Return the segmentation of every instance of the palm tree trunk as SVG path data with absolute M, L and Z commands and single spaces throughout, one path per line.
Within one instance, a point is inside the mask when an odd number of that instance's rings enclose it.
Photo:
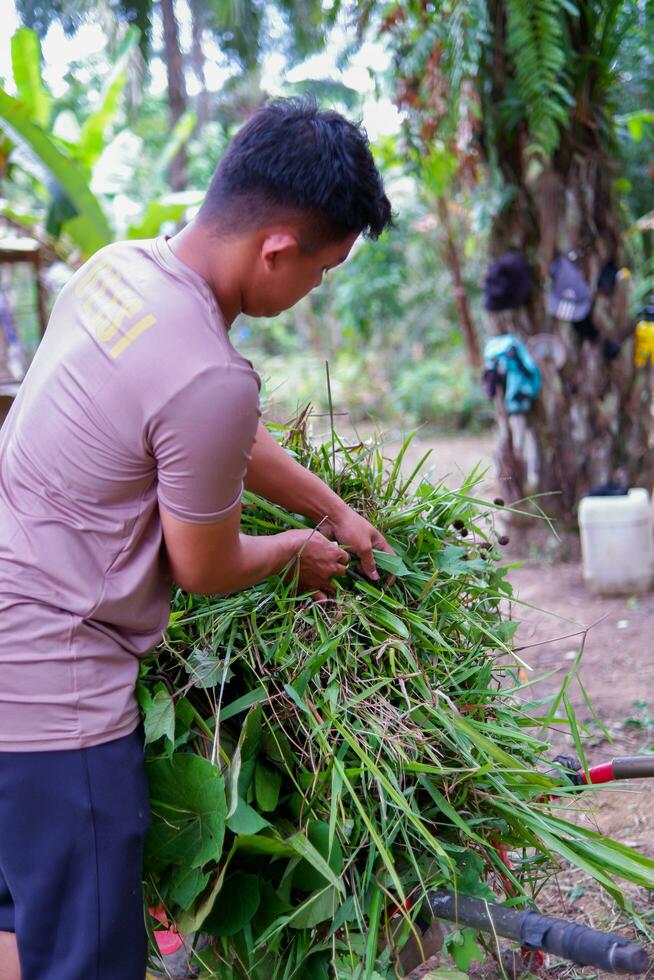
M 543 389 L 523 422 L 525 438 L 517 443 L 509 416 L 499 414 L 498 475 L 508 499 L 518 499 L 530 494 L 543 494 L 538 504 L 554 516 L 573 523 L 578 502 L 593 487 L 611 482 L 650 487 L 654 481 L 654 455 L 651 451 L 654 373 L 650 364 L 638 368 L 634 362 L 634 343 L 628 315 L 629 277 L 618 278 L 612 293 L 596 291 L 599 274 L 606 260 L 622 261 L 622 245 L 612 193 L 609 163 L 580 155 L 578 145 L 572 158 L 561 155 L 535 185 L 520 190 L 530 198 L 530 207 L 511 218 L 511 241 L 529 256 L 533 269 L 538 270 L 529 307 L 490 317 L 495 332 L 511 332 L 526 342 L 533 334 L 551 334 L 565 350 L 565 363 L 559 367 L 547 358 L 540 363 Z M 599 335 L 593 340 L 584 337 L 573 324 L 550 317 L 545 308 L 554 243 L 559 252 L 578 254 L 577 264 L 595 296 L 591 316 Z M 506 241 L 506 215 L 500 216 L 494 238 Z M 621 345 L 617 356 L 612 357 L 610 344 Z
M 506 0 L 487 0 L 493 37 L 486 54 L 485 70 L 492 82 L 492 91 L 483 108 L 486 118 L 496 118 L 487 128 L 494 157 L 512 193 L 494 220 L 490 238 L 491 258 L 511 248 L 520 249 L 530 263 L 534 274 L 531 295 L 526 306 L 489 317 L 496 333 L 511 332 L 526 342 L 535 334 L 550 335 L 564 357 L 564 364 L 546 357 L 541 361 L 542 389 L 528 415 L 510 417 L 499 411 L 498 474 L 508 500 L 539 493 L 538 504 L 551 514 L 574 523 L 578 501 L 594 487 L 610 482 L 649 487 L 654 483 L 654 454 L 650 448 L 654 434 L 652 413 L 654 374 L 651 364 L 639 368 L 634 362 L 634 341 L 629 316 L 629 276 L 618 277 L 612 290 L 597 290 L 598 277 L 607 260 L 620 265 L 625 259 L 619 213 L 614 196 L 615 167 L 605 133 L 592 116 L 604 94 L 592 91 L 592 72 L 579 92 L 556 153 L 539 174 L 528 172 L 524 122 L 510 131 L 496 116 L 513 80 L 506 59 Z M 551 261 L 556 254 L 572 254 L 593 295 L 592 324 L 583 329 L 549 315 L 547 308 Z M 593 51 L 597 42 L 583 16 L 572 23 L 572 42 L 576 51 Z
M 160 0 L 163 25 L 164 45 L 164 57 L 167 74 L 168 98 L 171 122 L 173 127 L 187 109 L 187 97 L 182 54 L 179 41 L 179 33 L 174 11 L 174 0 Z M 169 174 L 170 183 L 173 190 L 182 190 L 186 184 L 186 151 L 182 147 L 171 163 Z

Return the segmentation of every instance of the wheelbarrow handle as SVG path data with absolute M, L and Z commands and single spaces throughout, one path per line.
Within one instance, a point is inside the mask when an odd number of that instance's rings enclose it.
M 568 778 L 574 785 L 582 785 L 588 783 L 595 785 L 618 780 L 649 778 L 654 777 L 654 754 L 650 753 L 640 755 L 617 757 L 609 762 L 590 767 L 588 771 L 588 779 L 580 762 L 576 757 L 561 755 L 556 757 L 554 761 L 562 768 L 553 770 L 547 774 L 556 779 L 560 779 L 561 769 L 565 770 Z
M 519 911 L 484 901 L 439 890 L 428 894 L 428 901 L 434 916 L 517 941 L 528 949 L 540 949 L 582 965 L 589 965 L 613 974 L 643 974 L 649 969 L 649 956 L 644 948 L 618 935 L 602 932 L 564 920 L 542 915 L 531 910 Z
M 654 777 L 654 754 L 650 753 L 646 755 L 627 756 L 614 758 L 611 763 L 614 779 L 649 778 Z

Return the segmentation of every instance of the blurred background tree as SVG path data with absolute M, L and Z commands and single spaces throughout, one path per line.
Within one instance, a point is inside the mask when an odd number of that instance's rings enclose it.
M 556 334 L 566 362 L 558 366 L 550 359 L 541 364 L 543 387 L 530 412 L 516 417 L 499 410 L 498 471 L 512 500 L 534 492 L 545 494 L 547 508 L 569 519 L 580 496 L 593 486 L 614 480 L 650 486 L 654 477 L 652 452 L 651 364 L 636 369 L 626 275 L 597 296 L 586 334 L 548 315 L 546 302 L 551 263 L 557 254 L 572 255 L 595 295 L 601 271 L 611 262 L 617 268 L 632 259 L 624 239 L 624 193 L 635 199 L 642 188 L 633 143 L 619 140 L 621 122 L 638 138 L 652 117 L 641 101 L 651 96 L 650 56 L 642 50 L 651 22 L 651 6 L 615 0 L 539 0 L 527 5 L 518 0 L 451 0 L 443 4 L 407 3 L 379 12 L 375 4 L 366 7 L 366 26 L 377 16 L 377 28 L 394 50 L 395 97 L 405 112 L 404 131 L 407 147 L 424 161 L 433 152 L 451 155 L 453 176 L 460 183 L 479 180 L 479 167 L 492 205 L 489 259 L 514 249 L 528 258 L 534 282 L 526 306 L 489 316 L 491 332 L 526 340 L 537 334 Z M 448 227 L 448 202 L 439 211 L 444 230 Z M 620 118 L 617 109 L 631 102 L 634 112 Z
M 467 429 L 491 424 L 498 407 L 486 400 L 481 385 L 481 352 L 486 335 L 507 330 L 525 339 L 542 333 L 559 336 L 567 355 L 562 369 L 543 365 L 544 388 L 530 415 L 516 423 L 499 410 L 498 464 L 513 498 L 529 491 L 557 494 L 552 508 L 569 517 L 581 492 L 613 476 L 651 485 L 650 367 L 636 370 L 633 361 L 633 317 L 654 285 L 652 189 L 653 84 L 651 39 L 654 3 L 635 0 L 539 0 L 528 7 L 519 0 L 410 0 L 398 3 L 293 0 L 104 0 L 16 1 L 22 27 L 12 43 L 12 63 L 0 95 L 0 189 L 4 220 L 38 238 L 62 274 L 113 237 L 156 235 L 191 217 L 229 136 L 268 95 L 305 93 L 366 121 L 397 213 L 396 228 L 377 244 L 359 243 L 349 263 L 295 309 L 272 321 L 237 321 L 234 341 L 255 360 L 263 376 L 269 412 L 284 417 L 309 398 L 325 413 L 325 364 L 329 360 L 336 404 L 357 419 Z M 607 258 L 629 266 L 634 274 L 595 306 L 602 341 L 592 344 L 545 312 L 552 255 L 572 250 L 582 253 L 584 273 L 592 285 Z M 489 259 L 512 247 L 526 254 L 535 276 L 529 305 L 512 315 L 487 315 L 482 309 L 482 282 Z M 59 31 L 80 39 L 91 24 L 103 34 L 101 50 L 89 51 L 76 42 L 72 59 L 56 80 L 42 69 L 40 44 Z M 606 337 L 621 345 L 616 359 L 604 357 Z

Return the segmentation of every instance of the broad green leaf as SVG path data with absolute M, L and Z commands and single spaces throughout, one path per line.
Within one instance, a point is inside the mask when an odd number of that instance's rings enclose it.
M 22 26 L 13 35 L 11 41 L 11 50 L 13 74 L 19 99 L 28 109 L 32 120 L 44 129 L 50 121 L 50 97 L 44 85 L 41 73 L 41 48 L 39 38 L 35 31 Z
M 170 898 L 183 909 L 189 909 L 198 896 L 203 892 L 209 880 L 209 875 L 198 868 L 180 868 L 171 881 L 170 892 Z
M 258 833 L 253 835 L 247 834 L 240 834 L 236 839 L 235 846 L 237 850 L 252 854 L 265 854 L 275 857 L 293 857 L 296 852 L 288 843 L 276 837 L 269 836 L 265 833 Z
M 341 847 L 337 838 L 333 837 L 331 851 L 329 844 L 329 825 L 321 821 L 312 821 L 309 825 L 307 833 L 309 842 L 320 856 L 328 865 L 334 875 L 338 878 L 343 868 L 343 856 Z M 310 858 L 303 858 L 293 872 L 293 887 L 305 893 L 324 888 L 328 881 L 323 873 Z
M 177 916 L 177 924 L 180 931 L 186 935 L 199 929 L 213 908 L 216 899 L 223 887 L 224 881 L 229 869 L 234 852 L 233 846 L 223 864 L 220 872 L 215 874 L 209 887 L 195 904 L 192 909 Z
M 175 712 L 173 699 L 167 689 L 162 685 L 158 685 L 153 697 L 142 687 L 139 699 L 144 713 L 145 745 L 152 743 L 163 737 L 168 741 L 171 752 L 174 746 L 175 736 Z
M 340 892 L 344 891 L 343 883 L 334 872 L 327 861 L 306 836 L 302 832 L 297 832 L 287 839 L 287 843 L 292 847 L 296 855 L 305 859 L 309 865 Z
M 255 773 L 255 793 L 257 804 L 260 810 L 264 812 L 269 812 L 274 810 L 277 805 L 281 786 L 282 776 L 280 770 L 267 765 L 259 759 L 256 764 Z
M 402 559 L 399 555 L 376 550 L 373 553 L 378 568 L 399 578 L 410 575 L 411 571 L 407 567 Z
M 644 129 L 644 124 L 642 119 L 639 115 L 635 115 L 627 119 L 627 127 L 632 138 L 635 142 L 639 142 L 642 140 Z
M 87 174 L 79 162 L 65 155 L 55 144 L 49 135 L 31 120 L 29 109 L 21 102 L 11 96 L 0 86 L 0 126 L 9 132 L 14 140 L 26 147 L 39 159 L 75 207 L 82 221 L 76 227 L 77 243 L 87 257 L 111 241 L 113 237 L 111 228 L 99 202 L 90 189 Z
M 100 104 L 98 109 L 90 114 L 83 123 L 78 144 L 75 149 L 75 154 L 87 168 L 91 169 L 93 165 L 100 156 L 105 146 L 105 132 L 115 118 L 119 105 L 119 101 L 127 79 L 129 61 L 139 41 L 140 34 L 136 28 L 132 27 L 128 31 L 113 67 L 105 82 L 100 97 Z
M 482 961 L 484 956 L 477 942 L 477 931 L 467 927 L 447 934 L 445 942 L 447 950 L 453 958 L 456 965 L 461 971 L 468 971 L 473 961 Z
M 299 909 L 290 919 L 289 926 L 294 929 L 307 929 L 327 920 L 332 920 L 337 911 L 340 903 L 339 895 L 336 889 L 332 887 L 327 887 L 306 902 Z
M 252 919 L 258 910 L 260 902 L 260 888 L 258 876 L 238 871 L 226 880 L 221 893 L 218 897 L 211 912 L 203 923 L 203 931 L 213 936 L 220 937 L 232 936 L 241 931 Z
M 151 868 L 162 870 L 171 864 L 189 868 L 200 868 L 210 861 L 219 861 L 222 851 L 225 824 L 226 804 L 223 778 L 219 769 L 201 756 L 177 753 L 171 760 L 158 758 L 149 760 L 147 765 L 153 820 L 146 843 L 146 862 Z
M 233 813 L 226 822 L 227 827 L 234 833 L 238 835 L 255 835 L 261 830 L 270 826 L 268 821 L 249 805 L 239 798 L 235 809 Z
M 496 897 L 488 883 L 484 864 L 480 856 L 471 849 L 466 849 L 461 857 L 460 862 L 456 862 L 460 868 L 460 874 L 458 878 L 458 889 L 463 895 L 495 901 Z
M 398 616 L 391 612 L 379 602 L 375 603 L 371 603 L 367 609 L 366 614 L 371 626 L 381 628 L 394 636 L 398 636 L 404 639 L 409 639 L 410 633 L 405 623 Z M 366 582 L 361 582 L 357 581 L 355 584 L 357 591 L 370 594 L 376 588 L 370 585 Z
M 484 571 L 485 567 L 485 562 L 480 559 L 468 560 L 468 549 L 454 545 L 447 545 L 439 554 L 435 562 L 435 566 L 443 573 L 456 576 L 467 576 L 474 571 Z

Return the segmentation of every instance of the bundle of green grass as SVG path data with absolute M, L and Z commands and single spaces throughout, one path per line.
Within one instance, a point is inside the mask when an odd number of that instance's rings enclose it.
M 377 554 L 386 576 L 375 585 L 353 572 L 344 577 L 335 602 L 314 605 L 280 577 L 232 597 L 198 597 L 178 592 L 165 640 L 143 670 L 139 694 L 145 721 L 153 820 L 146 849 L 146 901 L 195 938 L 194 964 L 200 976 L 258 980 L 402 977 L 401 954 L 427 891 L 438 886 L 521 905 L 532 905 L 561 858 L 578 865 L 619 898 L 614 876 L 654 887 L 654 862 L 559 816 L 562 800 L 549 801 L 544 722 L 565 711 L 524 709 L 519 664 L 510 651 L 514 625 L 503 611 L 511 594 L 494 525 L 495 507 L 475 499 L 473 477 L 457 492 L 402 473 L 402 453 L 390 468 L 376 446 L 347 447 L 334 436 L 324 447 L 311 447 L 301 423 L 284 431 L 285 446 L 384 533 L 397 555 Z M 264 501 L 247 496 L 243 522 L 246 533 L 265 534 L 305 523 Z M 464 956 L 468 938 L 455 932 L 449 942 Z

